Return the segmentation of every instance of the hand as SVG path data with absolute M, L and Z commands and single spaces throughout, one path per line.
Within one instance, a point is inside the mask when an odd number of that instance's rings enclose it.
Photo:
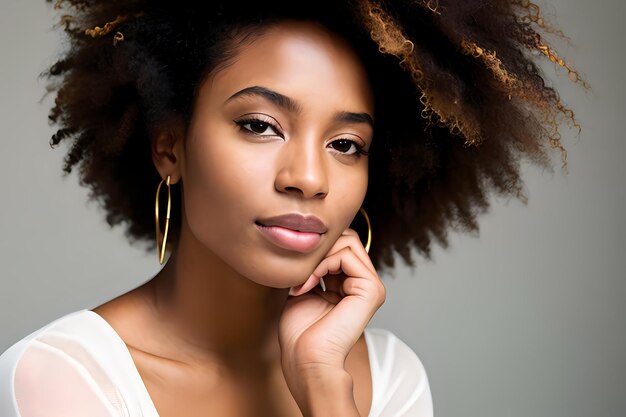
M 304 284 L 292 289 L 283 311 L 279 325 L 279 340 L 281 348 L 283 370 L 288 384 L 298 402 L 297 394 L 293 391 L 306 390 L 303 386 L 308 376 L 319 379 L 320 374 L 337 375 L 345 371 L 344 366 L 346 357 L 363 332 L 367 324 L 378 309 L 385 302 L 386 291 L 375 269 L 356 232 L 348 228 L 340 237 Z M 323 276 L 327 291 L 322 290 L 318 285 Z

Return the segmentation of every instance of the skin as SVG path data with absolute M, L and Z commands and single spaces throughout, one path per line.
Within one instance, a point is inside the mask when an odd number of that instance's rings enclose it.
M 175 119 L 153 137 L 153 161 L 162 177 L 183 188 L 182 226 L 178 242 L 164 268 L 147 284 L 93 309 L 110 323 L 126 343 L 160 416 L 320 416 L 324 415 L 367 416 L 371 402 L 371 378 L 363 329 L 385 299 L 385 290 L 356 233 L 348 227 L 357 214 L 367 190 L 368 156 L 352 154 L 356 148 L 344 138 L 368 149 L 373 139 L 373 126 L 361 117 L 339 118 L 341 114 L 374 115 L 374 102 L 365 72 L 351 49 L 340 38 L 314 23 L 286 21 L 267 30 L 253 42 L 240 47 L 233 62 L 207 77 L 199 91 L 189 128 Z M 305 253 L 282 249 L 262 237 L 254 220 L 294 212 L 317 215 L 328 228 L 315 250 Z M 258 87 L 286 96 L 298 106 L 289 108 L 270 100 Z M 323 275 L 328 289 L 324 293 L 317 284 Z M 243 123 L 252 117 L 261 121 Z

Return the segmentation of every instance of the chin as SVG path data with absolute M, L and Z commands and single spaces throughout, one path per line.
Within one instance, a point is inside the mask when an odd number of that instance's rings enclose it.
M 260 285 L 275 288 L 280 288 L 284 289 L 299 285 L 305 282 L 318 264 L 319 260 L 310 253 L 306 258 L 289 258 L 276 256 L 272 257 L 264 256 L 260 256 L 256 259 L 249 259 L 243 266 L 240 262 L 240 268 L 236 268 L 240 274 L 252 281 Z

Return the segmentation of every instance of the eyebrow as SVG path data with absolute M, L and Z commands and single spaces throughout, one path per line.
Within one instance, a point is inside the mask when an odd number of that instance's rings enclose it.
M 348 123 L 356 123 L 369 124 L 373 129 L 374 125 L 373 119 L 368 113 L 362 112 L 350 112 L 344 111 L 339 113 L 335 116 L 336 121 Z
M 302 107 L 298 102 L 291 98 L 268 88 L 260 86 L 251 86 L 243 89 L 235 93 L 228 98 L 225 103 L 227 103 L 237 98 L 248 97 L 261 97 L 269 101 L 275 105 L 284 109 L 292 113 L 302 113 Z M 373 129 L 374 123 L 372 116 L 364 112 L 356 112 L 340 111 L 335 116 L 335 121 L 348 123 L 369 124 Z

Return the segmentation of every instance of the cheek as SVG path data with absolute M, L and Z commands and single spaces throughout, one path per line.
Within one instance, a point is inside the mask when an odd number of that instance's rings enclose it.
M 270 149 L 254 148 L 232 138 L 215 136 L 223 141 L 219 143 L 204 138 L 188 145 L 184 178 L 184 219 L 196 241 L 216 255 L 238 273 L 259 284 L 279 288 L 286 288 L 300 284 L 306 280 L 323 255 L 309 255 L 279 253 L 269 248 L 254 225 L 256 218 L 284 211 L 284 205 L 272 204 L 271 196 L 274 192 L 274 157 Z
M 241 148 L 232 144 L 236 140 L 217 131 L 212 138 L 205 135 L 196 137 L 186 151 L 186 174 L 183 179 L 184 185 L 185 212 L 188 224 L 197 239 L 208 246 L 213 247 L 212 242 L 220 242 L 224 244 L 232 244 L 241 239 L 241 230 L 255 219 L 255 208 L 253 204 L 268 187 L 263 182 L 269 174 L 258 172 L 258 165 L 253 167 L 250 163 L 251 155 L 247 155 Z
M 335 185 L 336 193 L 336 197 L 332 203 L 337 209 L 335 212 L 335 221 L 343 228 L 342 232 L 347 228 L 355 217 L 359 215 L 357 210 L 361 207 L 367 191 L 368 181 L 368 177 L 367 164 L 360 170 L 344 170 L 336 175 L 341 175 L 342 181 L 337 181 Z

